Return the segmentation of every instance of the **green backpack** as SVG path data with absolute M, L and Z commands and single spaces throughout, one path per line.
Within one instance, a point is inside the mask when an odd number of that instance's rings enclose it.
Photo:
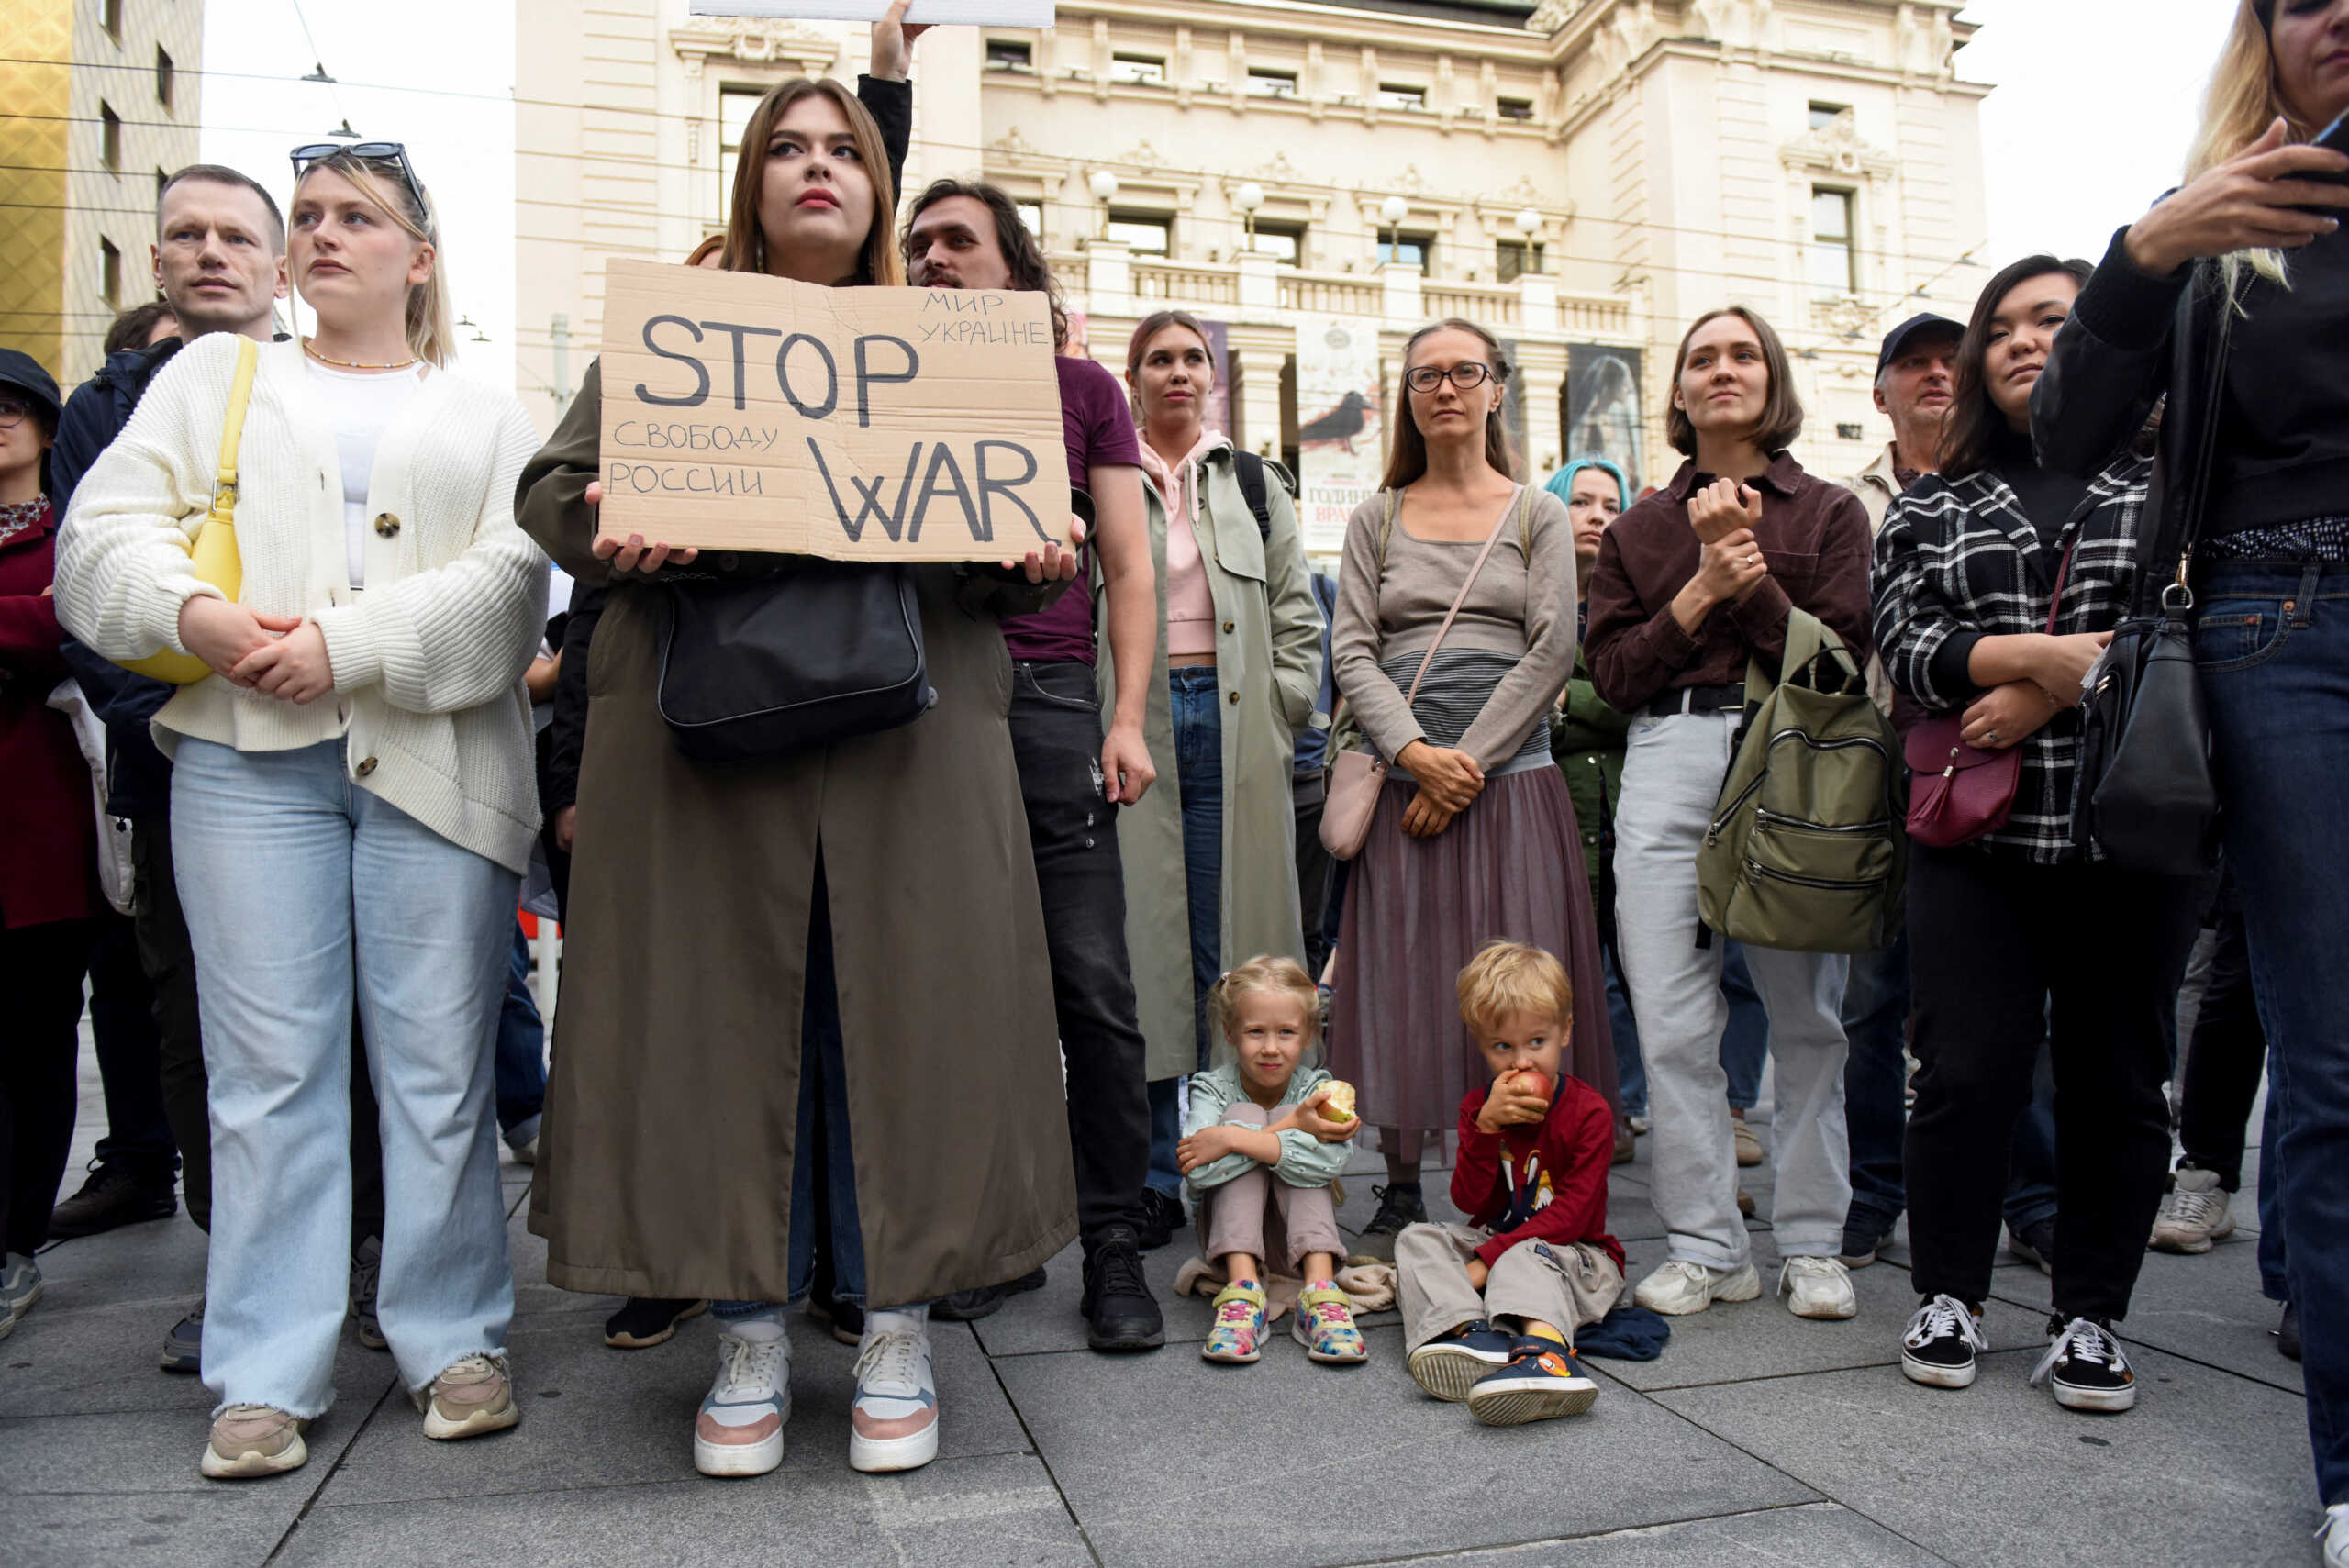
M 1706 928 L 1758 947 L 1825 953 L 1869 952 L 1887 946 L 1901 922 L 1907 840 L 1899 746 L 1886 717 L 1868 695 L 1864 676 L 1835 632 L 1798 608 L 1790 612 L 1782 668 L 1775 683 L 1757 660 L 1749 665 L 1745 722 L 1697 861 L 1700 918 Z

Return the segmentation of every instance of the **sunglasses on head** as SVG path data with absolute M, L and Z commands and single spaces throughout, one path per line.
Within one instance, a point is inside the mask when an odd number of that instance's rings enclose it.
M 309 167 L 341 153 L 366 162 L 394 168 L 429 227 L 432 218 L 431 207 L 414 172 L 403 143 L 385 141 L 365 141 L 350 144 L 335 143 L 309 144 L 295 148 L 290 155 L 297 183 Z

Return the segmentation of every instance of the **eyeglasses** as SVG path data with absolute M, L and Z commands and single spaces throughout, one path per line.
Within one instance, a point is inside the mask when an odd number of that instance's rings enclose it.
M 432 223 L 432 209 L 409 161 L 404 144 L 384 140 L 348 144 L 335 143 L 309 144 L 294 149 L 290 155 L 297 183 L 309 166 L 342 153 L 367 162 L 387 164 L 395 168 L 428 227 Z
M 20 424 L 31 412 L 31 405 L 13 397 L 0 395 L 0 429 L 12 428 Z
M 1461 362 L 1447 371 L 1432 366 L 1417 367 L 1406 373 L 1405 383 L 1413 391 L 1426 393 L 1434 391 L 1448 378 L 1455 387 L 1464 390 L 1474 388 L 1489 379 L 1499 381 L 1498 373 L 1484 363 L 1473 361 Z

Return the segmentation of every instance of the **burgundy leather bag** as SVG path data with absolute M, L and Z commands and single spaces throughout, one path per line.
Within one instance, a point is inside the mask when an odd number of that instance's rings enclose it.
M 1929 717 L 1911 727 L 1903 742 L 1904 758 L 1912 773 L 1906 828 L 1912 840 L 1935 848 L 1955 847 L 1999 828 L 2009 820 L 2020 783 L 2021 743 L 1997 751 L 1979 750 L 1962 740 L 1963 711 Z M 2046 629 L 2053 636 L 2074 549 L 2067 546 L 2056 583 Z

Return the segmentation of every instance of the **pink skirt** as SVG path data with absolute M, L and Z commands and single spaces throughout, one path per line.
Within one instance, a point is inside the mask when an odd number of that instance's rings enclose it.
M 1392 780 L 1385 788 L 1364 847 L 1350 869 L 1343 905 L 1330 1044 L 1331 1072 L 1357 1085 L 1359 1114 L 1372 1127 L 1438 1132 L 1454 1129 L 1463 1094 L 1490 1077 L 1457 1008 L 1457 975 L 1482 945 L 1503 939 L 1534 944 L 1561 958 L 1575 987 L 1575 1013 L 1565 1067 L 1620 1108 L 1604 974 L 1579 830 L 1564 778 L 1554 767 L 1544 766 L 1492 778 L 1471 806 L 1431 840 L 1408 837 L 1400 824 L 1417 785 Z

